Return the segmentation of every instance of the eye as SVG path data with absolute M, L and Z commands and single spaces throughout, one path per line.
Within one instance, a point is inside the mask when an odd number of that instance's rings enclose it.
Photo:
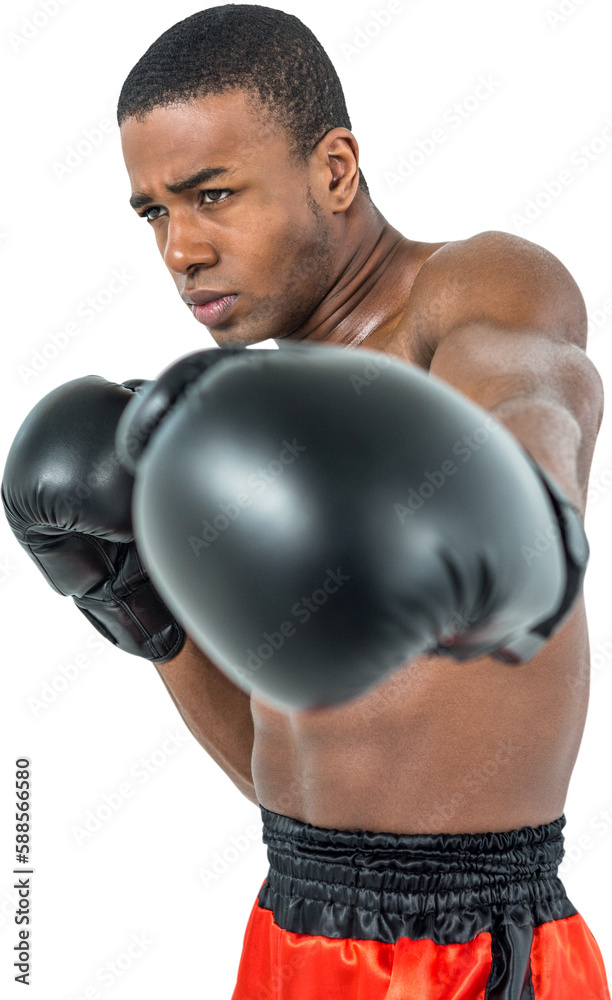
M 224 194 L 228 195 L 232 193 L 227 189 L 207 189 L 200 192 L 202 202 L 205 204 L 215 204 L 228 199 L 217 197 Z M 212 197 L 211 201 L 204 200 L 206 196 Z
M 145 219 L 149 222 L 155 221 L 160 215 L 155 215 L 151 218 L 151 213 L 155 212 L 159 212 L 163 211 L 162 206 L 151 206 L 151 207 L 140 212 L 138 214 L 140 217 Z

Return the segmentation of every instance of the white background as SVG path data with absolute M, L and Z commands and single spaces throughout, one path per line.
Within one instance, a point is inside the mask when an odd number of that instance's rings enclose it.
M 50 589 L 0 519 L 3 668 L 1 708 L 0 983 L 17 997 L 23 990 L 12 982 L 13 910 L 11 846 L 13 759 L 30 755 L 33 775 L 33 971 L 29 997 L 47 1000 L 177 996 L 230 998 L 248 915 L 266 871 L 265 849 L 259 840 L 259 809 L 245 799 L 190 736 L 163 759 L 167 733 L 187 733 L 152 666 L 103 644 L 72 605 Z M 569 267 L 583 291 L 591 319 L 589 353 L 611 390 L 612 278 L 610 267 L 612 142 L 599 138 L 612 118 L 610 0 L 512 0 L 404 0 L 375 38 L 359 33 L 388 2 L 310 1 L 280 5 L 303 19 L 321 40 L 340 74 L 372 197 L 388 220 L 408 237 L 430 241 L 459 239 L 490 228 L 518 233 L 550 249 Z M 4 410 L 1 423 L 2 462 L 20 423 L 35 403 L 54 386 L 87 373 L 118 381 L 133 377 L 154 378 L 172 359 L 213 342 L 180 301 L 154 246 L 153 235 L 128 207 L 129 189 L 113 115 L 122 81 L 149 44 L 174 22 L 194 12 L 192 4 L 147 0 L 48 0 L 47 24 L 35 0 L 11 0 L 0 15 L 3 123 L 1 238 Z M 587 528 L 593 552 L 586 586 L 593 658 L 593 700 L 567 804 L 565 880 L 570 897 L 589 923 L 612 971 L 611 893 L 612 811 L 610 705 L 612 700 L 609 527 L 612 510 L 612 425 L 607 413 L 595 456 Z M 28 375 L 33 360 L 76 315 L 80 302 L 106 288 L 114 268 L 130 276 L 125 287 L 65 348 Z M 392 187 L 385 175 L 441 125 L 448 136 L 409 178 Z M 74 831 L 127 781 L 133 793 L 97 832 L 78 844 Z M 104 119 L 113 123 L 96 147 L 60 179 L 56 165 Z M 494 80 L 494 92 L 455 129 L 444 113 L 473 94 L 481 76 Z M 226 870 L 207 884 L 200 874 L 231 846 L 239 838 Z M 145 935 L 146 947 L 127 969 L 125 955 L 133 935 Z M 572 182 L 545 203 L 559 172 L 570 169 Z M 138 761 L 154 754 L 156 771 L 144 782 Z M 99 969 L 116 960 L 125 971 L 99 979 Z M 523 219 L 529 198 L 537 203 L 531 222 Z M 43 708 L 42 694 L 65 688 Z M 576 153 L 584 143 L 591 149 L 592 161 Z

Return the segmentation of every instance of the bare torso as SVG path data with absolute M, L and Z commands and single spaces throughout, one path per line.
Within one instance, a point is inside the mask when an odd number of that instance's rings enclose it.
M 499 831 L 550 822 L 561 815 L 584 727 L 588 700 L 589 652 L 585 607 L 582 598 L 560 631 L 531 662 L 520 666 L 504 665 L 487 656 L 461 664 L 447 657 L 429 656 L 410 661 L 363 696 L 340 707 L 313 713 L 281 713 L 252 695 L 251 705 L 254 727 L 252 774 L 258 800 L 269 809 L 321 827 L 408 833 Z M 442 244 L 417 244 L 404 239 L 398 244 L 392 309 L 389 305 L 389 281 L 380 281 L 380 302 L 369 302 L 367 324 L 353 316 L 352 331 L 341 339 L 348 347 L 377 349 L 423 367 L 429 365 L 416 336 L 410 337 L 410 291 L 422 264 Z M 373 331 L 361 343 L 359 331 L 365 327 Z

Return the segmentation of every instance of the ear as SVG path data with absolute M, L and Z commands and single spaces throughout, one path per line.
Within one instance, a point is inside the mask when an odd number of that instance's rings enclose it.
M 313 149 L 311 156 L 312 183 L 316 188 L 316 199 L 319 204 L 327 207 L 334 213 L 345 212 L 352 203 L 357 193 L 359 184 L 359 149 L 357 141 L 352 133 L 345 128 L 335 128 L 326 133 Z

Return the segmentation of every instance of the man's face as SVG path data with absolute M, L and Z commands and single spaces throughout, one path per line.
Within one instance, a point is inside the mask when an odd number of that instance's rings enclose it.
M 334 282 L 330 215 L 316 205 L 309 189 L 309 166 L 290 160 L 287 133 L 266 121 L 257 104 L 242 91 L 233 91 L 152 110 L 142 122 L 130 117 L 121 127 L 122 147 L 134 197 L 142 194 L 135 206 L 153 230 L 158 247 L 182 298 L 219 345 L 252 344 L 289 335 L 305 322 Z M 190 303 L 207 296 L 234 296 L 218 304 L 194 306 Z M 195 183 L 195 177 L 206 169 L 209 174 Z

